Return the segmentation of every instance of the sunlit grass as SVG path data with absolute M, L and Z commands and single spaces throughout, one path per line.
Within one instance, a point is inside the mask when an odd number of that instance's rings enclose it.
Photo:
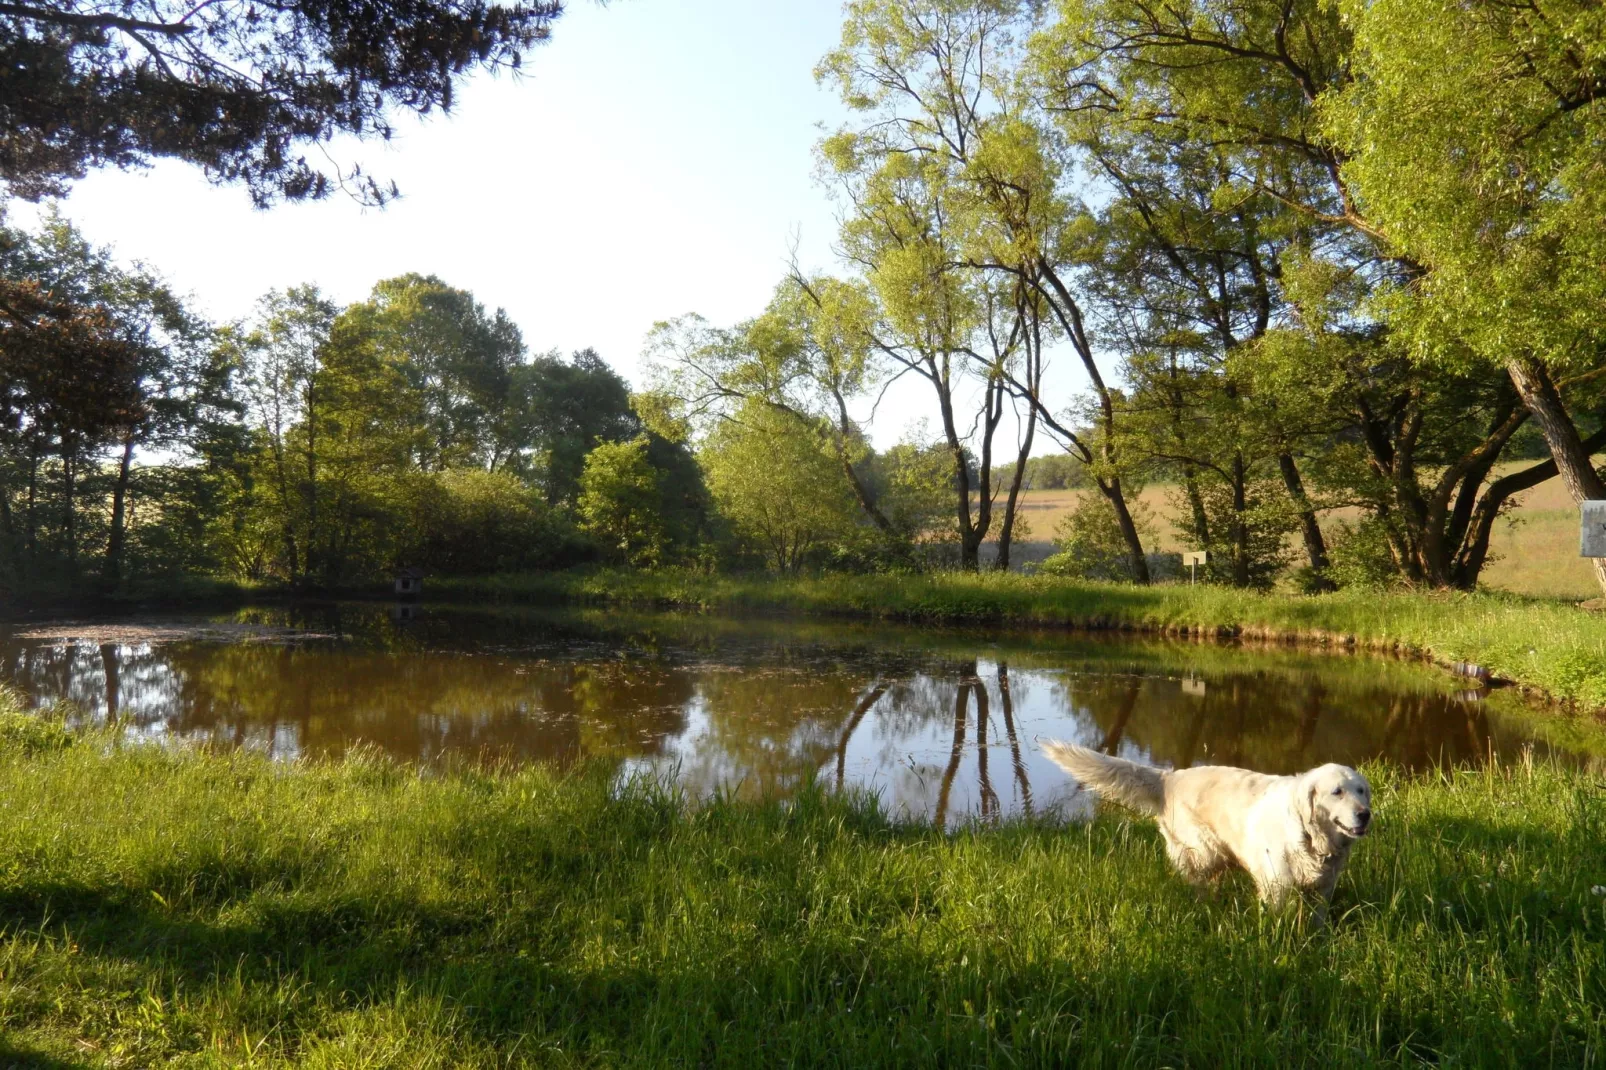
M 1567 603 L 1498 594 L 1383 592 L 1350 589 L 1322 596 L 1263 594 L 1213 586 L 1165 585 L 1145 588 L 1012 574 L 846 575 L 795 578 L 718 576 L 689 572 L 634 573 L 606 572 L 515 575 L 439 581 L 432 589 L 441 596 L 481 601 L 594 602 L 731 611 L 771 611 L 945 624 L 1013 624 L 1272 638 L 1416 652 L 1442 662 L 1475 662 L 1501 677 L 1591 709 L 1606 708 L 1606 615 Z
M 1087 828 L 1018 823 L 948 835 L 888 821 L 869 800 L 808 791 L 794 801 L 697 806 L 651 782 L 614 790 L 607 771 L 427 775 L 374 759 L 283 765 L 241 752 L 209 753 L 117 744 L 106 734 L 70 739 L 44 722 L 3 718 L 0 739 L 0 1062 L 69 1065 L 467 1066 L 472 1065 L 1197 1065 L 1586 1065 L 1599 1057 L 1606 979 L 1606 855 L 1606 803 L 1597 772 L 1516 766 L 1415 779 L 1373 767 L 1381 823 L 1342 878 L 1328 930 L 1262 912 L 1243 881 L 1202 899 L 1170 874 L 1153 828 L 1111 813 Z

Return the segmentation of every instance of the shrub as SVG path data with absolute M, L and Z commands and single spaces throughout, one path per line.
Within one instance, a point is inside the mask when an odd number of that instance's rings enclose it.
M 1101 493 L 1088 493 L 1081 496 L 1074 509 L 1060 520 L 1056 528 L 1055 553 L 1041 563 L 1038 570 L 1046 574 L 1091 580 L 1135 582 L 1129 551 L 1113 507 Z M 1128 504 L 1141 542 L 1152 545 L 1156 538 L 1152 510 L 1135 496 Z
M 449 575 L 550 567 L 573 562 L 581 552 L 573 530 L 563 518 L 548 507 L 539 495 L 513 475 L 468 468 L 409 476 L 403 490 L 406 511 L 405 534 L 396 551 L 399 562 Z

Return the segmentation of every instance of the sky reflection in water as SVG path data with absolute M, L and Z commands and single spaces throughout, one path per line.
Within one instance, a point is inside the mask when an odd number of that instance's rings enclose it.
M 337 756 L 366 743 L 408 762 L 611 760 L 622 771 L 678 776 L 694 792 L 786 793 L 812 774 L 834 785 L 869 787 L 898 815 L 952 822 L 1029 813 L 1080 814 L 1088 802 L 1038 751 L 1039 738 L 1066 738 L 1128 757 L 1174 766 L 1215 762 L 1280 772 L 1383 755 L 1414 767 L 1516 752 L 1526 741 L 1481 702 L 1467 700 L 1437 671 L 1379 660 L 1134 640 L 1106 641 L 1055 633 L 924 631 L 849 625 L 597 612 L 477 611 L 424 607 L 408 620 L 399 609 L 371 604 L 243 611 L 224 623 L 248 626 L 242 639 L 183 638 L 197 621 L 162 618 L 167 631 L 153 642 L 88 625 L 0 632 L 0 674 L 42 705 L 67 698 L 79 723 L 117 722 L 138 736 L 251 747 L 279 757 Z

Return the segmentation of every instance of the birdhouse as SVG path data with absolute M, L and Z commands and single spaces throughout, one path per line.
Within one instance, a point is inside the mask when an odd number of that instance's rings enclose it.
M 415 598 L 421 596 L 423 573 L 420 569 L 409 567 L 398 570 L 395 575 L 394 584 L 394 590 L 396 597 Z

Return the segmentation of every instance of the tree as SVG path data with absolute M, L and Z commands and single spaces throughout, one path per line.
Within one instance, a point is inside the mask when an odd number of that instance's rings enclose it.
M 406 385 L 411 460 L 420 470 L 437 471 L 468 464 L 494 470 L 517 449 L 503 434 L 512 379 L 525 354 L 521 333 L 500 308 L 490 314 L 469 292 L 451 287 L 437 277 L 411 274 L 377 282 L 368 300 L 348 307 L 340 314 L 346 329 L 369 333 L 378 358 L 396 370 Z
M 593 349 L 576 351 L 566 363 L 557 353 L 543 354 L 511 370 L 508 396 L 497 433 L 502 464 L 513 468 L 544 489 L 548 504 L 572 506 L 578 495 L 585 458 L 598 443 L 628 441 L 641 432 L 641 425 L 632 409 L 629 386 Z
M 1048 106 L 1072 134 L 1080 126 L 1084 139 L 1162 148 L 1207 147 L 1206 160 L 1222 173 L 1211 211 L 1252 207 L 1273 314 L 1259 334 L 1292 328 L 1312 341 L 1304 361 L 1347 351 L 1353 358 L 1295 372 L 1331 375 L 1325 387 L 1357 399 L 1356 418 L 1341 428 L 1324 419 L 1302 424 L 1290 417 L 1303 407 L 1295 395 L 1259 399 L 1247 410 L 1281 460 L 1305 449 L 1319 452 L 1338 434 L 1362 442 L 1366 465 L 1393 494 L 1386 506 L 1418 529 L 1425 583 L 1474 582 L 1482 557 L 1476 534 L 1517 488 L 1539 481 L 1541 465 L 1512 479 L 1491 480 L 1493 465 L 1529 412 L 1501 410 L 1500 385 L 1478 374 L 1479 421 L 1467 421 L 1432 448 L 1443 467 L 1417 466 L 1416 448 L 1426 400 L 1469 388 L 1470 367 L 1455 364 L 1455 341 L 1443 331 L 1426 347 L 1411 328 L 1412 295 L 1424 281 L 1424 263 L 1391 236 L 1361 190 L 1350 144 L 1332 115 L 1360 84 L 1352 31 L 1335 6 L 1312 0 L 1213 0 L 1183 8 L 1138 0 L 1101 0 L 1092 4 L 1066 2 L 1032 45 Z M 1462 58 L 1449 43 L 1436 62 L 1418 68 L 1413 85 L 1438 87 L 1437 65 L 1462 70 Z M 1420 140 L 1408 137 L 1388 141 L 1399 154 L 1451 164 L 1455 154 L 1424 151 Z M 1313 517 L 1298 483 L 1287 479 L 1290 498 L 1299 507 L 1309 547 Z M 1467 109 L 1465 94 L 1448 93 L 1447 109 L 1492 114 L 1500 109 Z M 1402 48 L 1412 39 L 1414 22 L 1399 21 Z M 1230 360 L 1242 360 L 1252 345 L 1238 345 Z M 1446 369 L 1461 385 L 1436 381 Z
M 581 492 L 577 507 L 583 530 L 597 540 L 611 558 L 634 567 L 645 567 L 663 563 L 670 549 L 671 533 L 659 471 L 648 458 L 649 440 L 644 434 L 627 442 L 600 444 L 587 455 L 581 479 Z
M 881 372 L 873 357 L 874 297 L 863 284 L 826 277 L 807 277 L 795 269 L 778 287 L 763 314 L 729 329 L 713 327 L 695 313 L 657 324 L 647 339 L 655 376 L 654 392 L 678 410 L 686 420 L 704 431 L 753 398 L 830 429 L 830 441 L 841 473 L 863 513 L 896 552 L 906 549 L 906 533 L 899 531 L 880 504 L 863 469 L 868 453 L 862 430 L 849 412 L 850 402 L 874 390 Z
M 338 308 L 314 286 L 308 285 L 267 294 L 258 302 L 257 323 L 240 338 L 247 410 L 266 463 L 258 479 L 266 512 L 280 531 L 286 577 L 297 586 L 311 570 L 310 556 L 318 517 L 319 439 L 313 416 L 321 400 L 318 388 Z
M 796 574 L 819 552 L 851 543 L 859 532 L 857 505 L 832 456 L 829 428 L 808 422 L 756 398 L 745 402 L 730 420 L 718 424 L 699 452 L 710 491 L 720 513 L 732 524 L 738 537 L 759 551 L 769 569 Z
M 1463 4 L 1428 0 L 1394 0 L 1376 5 L 1339 5 L 1356 36 L 1355 78 L 1326 103 L 1327 132 L 1344 151 L 1343 172 L 1377 231 L 1424 270 L 1395 303 L 1396 320 L 1426 357 L 1465 366 L 1467 356 L 1504 371 L 1545 435 L 1555 466 L 1574 501 L 1606 497 L 1606 480 L 1595 469 L 1569 406 L 1568 389 L 1594 380 L 1606 356 L 1606 281 L 1600 269 L 1606 249 L 1606 184 L 1601 178 L 1606 92 L 1598 8 L 1571 0 L 1509 5 L 1479 0 Z M 1596 576 L 1606 593 L 1606 560 L 1595 559 Z
M 472 68 L 518 69 L 526 52 L 548 36 L 562 3 L 545 0 L 506 6 L 471 0 L 424 0 L 408 4 L 366 4 L 344 0 L 315 4 L 190 3 L 150 0 L 82 4 L 46 1 L 7 4 L 0 12 L 0 177 L 14 194 L 32 199 L 63 194 L 71 180 L 98 166 L 132 167 L 166 156 L 197 164 L 215 182 L 243 182 L 256 205 L 324 196 L 340 187 L 369 202 L 382 203 L 397 192 L 355 168 L 332 175 L 308 162 L 305 150 L 339 135 L 389 139 L 391 112 L 450 110 L 457 81 Z
M 136 483 L 136 450 L 143 448 L 198 457 L 232 418 L 232 365 L 214 345 L 211 327 L 188 310 L 157 276 L 142 268 L 116 265 L 108 251 L 91 246 L 68 222 L 52 214 L 37 236 L 7 230 L 0 239 L 0 271 L 3 275 L 5 338 L 0 354 L 13 417 L 7 422 L 26 455 L 28 556 L 36 551 L 39 464 L 46 453 L 56 453 L 62 486 L 61 521 L 68 574 L 77 574 L 82 533 L 79 504 L 84 483 L 96 484 L 102 451 L 115 450 L 116 470 L 109 483 L 102 582 L 116 587 L 124 572 L 129 517 Z M 10 525 L 9 501 L 0 512 L 0 526 Z M 7 536 L 15 550 L 14 531 Z
M 1090 214 L 1069 188 L 1076 162 L 1063 156 L 1026 79 L 1021 38 L 1037 5 L 995 0 L 954 3 L 931 0 L 863 0 L 849 5 L 840 47 L 821 60 L 816 77 L 835 84 L 843 101 L 862 121 L 824 140 L 820 152 L 853 210 L 843 231 L 846 254 L 869 272 L 895 323 L 914 329 L 921 344 L 900 336 L 903 355 L 883 344 L 894 361 L 932 382 L 955 461 L 957 493 L 969 494 L 951 417 L 951 374 L 942 363 L 961 353 L 988 385 L 979 421 L 984 463 L 976 520 L 961 506 L 958 518 L 967 563 L 990 524 L 990 437 L 1005 394 L 1025 402 L 1049 433 L 1090 467 L 1096 486 L 1111 502 L 1137 577 L 1147 583 L 1147 561 L 1122 488 L 1116 391 L 1101 366 L 1076 280 L 1092 253 Z M 1069 344 L 1089 381 L 1097 439 L 1090 440 L 1040 395 L 1044 346 L 1056 340 Z M 1013 326 L 1000 334 L 994 316 L 974 314 L 984 300 L 956 300 L 969 286 L 1015 314 Z M 1004 524 L 1008 533 L 1018 487 L 1012 485 Z M 956 283 L 955 274 L 980 275 L 983 281 Z M 1028 434 L 1018 443 L 1029 456 Z

